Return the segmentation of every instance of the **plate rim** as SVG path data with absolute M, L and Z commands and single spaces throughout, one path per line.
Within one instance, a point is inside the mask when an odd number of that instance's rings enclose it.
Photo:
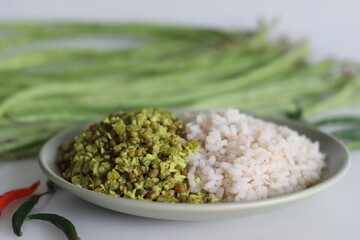
M 39 153 L 38 161 L 42 170 L 51 181 L 68 191 L 89 202 L 93 202 L 80 196 L 81 194 L 85 195 L 89 195 L 109 201 L 116 201 L 120 204 L 126 206 L 146 209 L 150 208 L 154 210 L 168 211 L 203 212 L 234 211 L 247 210 L 277 206 L 288 203 L 291 203 L 309 197 L 322 191 L 333 185 L 343 178 L 348 171 L 351 164 L 350 153 L 343 143 L 334 137 L 313 127 L 297 122 L 285 119 L 272 118 L 268 117 L 261 117 L 259 118 L 273 123 L 287 126 L 291 128 L 287 125 L 296 125 L 302 128 L 306 128 L 330 139 L 341 146 L 345 153 L 342 166 L 336 173 L 327 179 L 315 185 L 300 191 L 265 199 L 251 201 L 237 202 L 231 202 L 211 204 L 181 203 L 172 203 L 154 202 L 131 199 L 113 196 L 95 192 L 75 185 L 67 181 L 51 170 L 50 166 L 51 162 L 44 156 L 47 149 L 60 138 L 60 139 L 70 134 L 74 131 L 79 131 L 88 125 L 89 123 L 77 125 L 73 127 L 64 130 L 54 136 L 44 144 Z M 118 211 L 109 207 L 105 207 L 116 211 Z

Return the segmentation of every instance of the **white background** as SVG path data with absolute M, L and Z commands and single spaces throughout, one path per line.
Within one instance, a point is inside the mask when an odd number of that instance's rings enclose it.
M 134 0 L 130 1 L 108 0 L 0 0 L 0 21 L 40 20 L 85 21 L 122 22 L 126 21 L 171 23 L 220 27 L 225 28 L 253 28 L 259 18 L 269 20 L 275 17 L 281 20 L 275 34 L 280 35 L 285 33 L 295 39 L 308 38 L 317 57 L 331 55 L 346 59 L 360 59 L 360 1 L 356 0 L 304 0 L 300 1 L 282 0 L 259 0 L 247 1 L 225 0 L 220 1 L 202 0 L 183 0 L 179 1 L 163 0 Z M 92 205 L 64 191 L 59 191 L 54 198 L 44 197 L 34 211 L 58 213 L 71 219 L 83 240 L 114 239 L 138 240 L 195 239 L 201 240 L 230 239 L 277 239 L 324 239 L 328 240 L 347 239 L 360 239 L 360 194 L 359 187 L 360 151 L 352 152 L 353 163 L 349 173 L 342 181 L 331 188 L 311 198 L 284 209 L 263 215 L 239 219 L 210 222 L 183 222 L 154 220 L 121 214 Z M 29 184 L 38 178 L 45 182 L 45 178 L 37 164 L 36 159 L 11 162 L 0 162 L 0 193 Z M 20 239 L 55 240 L 66 239 L 58 230 L 41 222 L 28 222 L 23 227 L 24 236 Z M 18 239 L 11 231 L 11 214 L 22 201 L 11 204 L 0 216 L 0 239 Z M 45 188 L 43 184 L 38 192 L 42 192 Z

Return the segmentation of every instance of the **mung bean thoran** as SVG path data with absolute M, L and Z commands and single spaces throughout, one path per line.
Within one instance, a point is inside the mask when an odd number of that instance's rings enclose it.
M 120 197 L 143 200 L 167 202 L 181 202 L 200 203 L 217 202 L 216 198 L 210 198 L 206 192 L 190 193 L 186 177 L 187 171 L 188 156 L 198 150 L 199 146 L 196 140 L 185 141 L 183 138 L 184 130 L 182 123 L 174 114 L 158 109 L 144 109 L 134 112 L 121 112 L 108 115 L 99 123 L 92 124 L 79 136 L 72 141 L 61 145 L 58 163 L 60 169 L 67 180 L 78 186 L 98 192 Z

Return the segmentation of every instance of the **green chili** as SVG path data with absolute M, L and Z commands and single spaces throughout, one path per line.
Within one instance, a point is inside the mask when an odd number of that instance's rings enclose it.
M 14 233 L 18 236 L 22 236 L 21 228 L 27 216 L 38 202 L 41 196 L 52 192 L 47 192 L 42 194 L 36 195 L 31 196 L 28 200 L 23 203 L 14 214 L 12 218 L 12 225 Z
M 66 236 L 68 240 L 80 240 L 80 239 L 74 226 L 69 220 L 63 217 L 56 214 L 44 213 L 40 214 L 36 214 L 30 215 L 25 218 L 25 220 L 39 220 L 46 221 L 52 224 L 61 230 Z
M 14 233 L 19 237 L 23 235 L 21 228 L 25 220 L 31 220 L 31 219 L 47 221 L 51 223 L 63 231 L 69 240 L 78 240 L 80 239 L 77 234 L 76 230 L 73 224 L 67 219 L 61 216 L 54 214 L 47 214 L 49 213 L 42 214 L 38 214 L 28 215 L 34 207 L 38 202 L 40 198 L 44 195 L 55 192 L 55 185 L 50 181 L 48 181 L 47 184 L 49 191 L 42 194 L 34 195 L 22 204 L 14 214 L 12 218 L 12 225 Z
M 12 223 L 13 231 L 18 237 L 22 236 L 21 227 L 27 216 L 33 208 L 38 202 L 41 195 L 33 195 L 33 196 L 29 198 L 26 202 L 24 202 L 14 214 L 12 218 Z

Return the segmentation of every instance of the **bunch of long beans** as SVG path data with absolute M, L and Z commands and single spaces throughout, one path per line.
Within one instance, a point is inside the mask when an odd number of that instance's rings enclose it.
M 197 109 L 220 107 L 233 107 L 256 114 L 281 115 L 293 116 L 301 108 L 301 116 L 306 120 L 320 112 L 335 107 L 360 103 L 360 95 L 355 93 L 360 89 L 359 76 L 354 65 L 330 60 L 309 63 L 309 51 L 305 42 L 293 43 L 285 39 L 271 41 L 267 40 L 271 25 L 263 25 L 251 32 L 247 31 L 229 32 L 207 29 L 138 25 L 51 24 L 8 24 L 0 24 L 0 156 L 4 158 L 21 157 L 35 154 L 43 142 L 59 131 L 71 125 L 95 120 L 108 112 L 150 107 Z M 117 39 L 130 39 L 135 43 L 126 49 L 86 48 L 40 48 L 54 41 L 68 40 L 77 37 L 96 37 Z

